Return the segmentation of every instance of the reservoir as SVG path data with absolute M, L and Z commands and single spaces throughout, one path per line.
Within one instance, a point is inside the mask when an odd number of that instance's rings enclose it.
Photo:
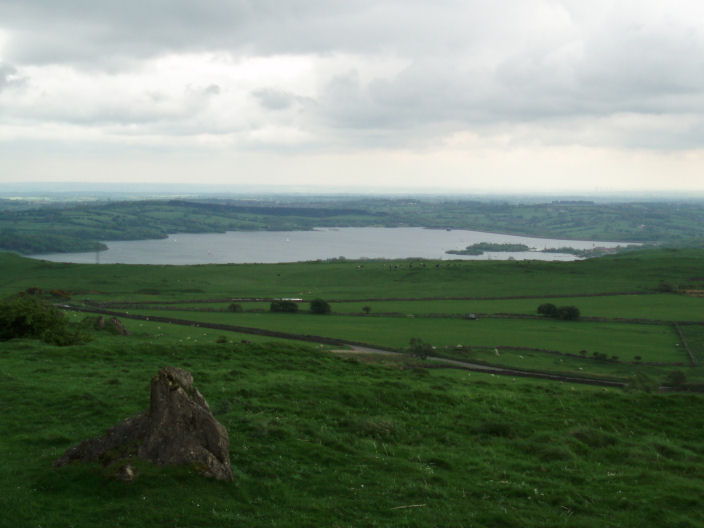
M 542 249 L 569 247 L 580 249 L 623 247 L 629 243 L 565 240 L 537 238 L 462 230 L 448 230 L 417 228 L 351 228 L 320 228 L 309 231 L 235 231 L 223 233 L 174 234 L 165 239 L 130 241 L 106 241 L 108 249 L 100 252 L 64 253 L 37 255 L 32 257 L 58 262 L 89 263 L 168 264 L 252 263 L 276 263 L 332 259 L 342 257 L 349 259 L 379 258 L 392 259 L 403 258 L 497 260 L 516 259 L 555 260 L 568 261 L 578 258 L 571 254 L 541 253 Z M 453 255 L 445 254 L 446 250 L 461 250 L 468 246 L 480 242 L 524 244 L 535 251 L 517 252 L 488 252 L 478 256 Z

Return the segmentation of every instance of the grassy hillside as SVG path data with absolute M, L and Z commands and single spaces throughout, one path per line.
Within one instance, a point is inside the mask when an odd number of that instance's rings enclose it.
M 673 292 L 704 288 L 704 250 L 645 252 L 570 263 L 382 261 L 265 265 L 179 266 L 72 265 L 37 261 L 0 253 L 0 293 L 4 296 L 34 287 L 55 303 L 87 307 L 100 303 L 112 310 L 288 331 L 404 348 L 413 336 L 435 345 L 437 355 L 519 369 L 627 381 L 629 391 L 443 368 L 413 357 L 329 352 L 330 347 L 195 326 L 122 318 L 131 335 L 122 337 L 88 329 L 91 341 L 63 348 L 24 338 L 0 342 L 0 388 L 5 410 L 0 425 L 0 501 L 4 524 L 17 527 L 160 526 L 443 526 L 703 526 L 701 503 L 704 452 L 702 394 L 654 391 L 675 372 L 685 373 L 688 383 L 704 381 L 704 298 Z M 65 449 L 148 406 L 148 380 L 166 364 L 188 369 L 231 438 L 230 454 L 235 475 L 233 483 L 211 482 L 184 468 L 161 469 L 142 463 L 138 480 L 129 484 L 106 479 L 97 465 L 50 466 Z M 240 302 L 243 312 L 229 312 L 230 297 L 300 297 L 309 300 L 319 296 L 332 301 L 332 315 L 312 315 L 303 301 L 297 314 L 268 313 L 268 302 Z M 578 305 L 591 320 L 565 321 L 532 317 L 538 304 L 547 301 Z M 696 322 L 679 326 L 698 362 L 691 366 L 674 322 Z M 78 324 L 87 314 L 66 310 L 69 320 Z M 618 356 L 618 361 L 592 359 L 592 352 Z M 477 321 L 462 318 L 468 311 L 482 313 Z
M 148 344 L 148 336 L 138 334 L 128 338 L 98 338 L 89 345 L 57 348 L 28 341 L 1 342 L 4 415 L 1 426 L 0 504 L 6 526 L 190 526 L 596 526 L 701 526 L 701 474 L 704 469 L 700 396 L 679 394 L 660 395 L 497 377 L 459 371 L 404 370 L 344 359 L 306 347 L 273 343 L 258 345 L 208 344 Z M 130 484 L 105 479 L 97 466 L 80 464 L 57 469 L 50 466 L 65 448 L 148 406 L 148 380 L 163 365 L 177 365 L 191 370 L 199 387 L 230 434 L 234 483 L 210 482 L 182 467 L 163 470 L 143 464 L 140 479 Z
M 531 261 L 397 261 L 323 262 L 276 264 L 172 266 L 164 265 L 79 265 L 32 260 L 8 253 L 0 253 L 0 266 L 4 271 L 0 281 L 0 292 L 9 293 L 35 286 L 45 289 L 63 289 L 87 297 L 99 298 L 103 294 L 111 299 L 134 300 L 204 299 L 216 297 L 323 297 L 331 299 L 492 297 L 527 296 L 565 296 L 588 293 L 656 292 L 663 286 L 704 289 L 703 250 L 690 249 L 641 252 L 566 263 Z

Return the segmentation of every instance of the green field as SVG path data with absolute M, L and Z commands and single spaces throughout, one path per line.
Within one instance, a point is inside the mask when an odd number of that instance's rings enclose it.
M 441 318 L 399 318 L 324 316 L 310 314 L 222 313 L 158 311 L 154 310 L 145 311 L 131 310 L 131 313 L 269 329 L 277 331 L 345 339 L 398 349 L 406 348 L 410 336 L 418 337 L 439 347 L 462 345 L 546 348 L 576 354 L 581 350 L 605 352 L 608 356 L 617 355 L 630 361 L 633 356 L 641 356 L 644 361 L 686 361 L 685 352 L 674 345 L 679 341 L 676 333 L 671 326 L 556 321 L 548 319 L 529 320 L 517 319 L 482 319 L 475 321 Z
M 701 288 L 704 250 L 646 252 L 568 263 L 378 261 L 265 265 L 191 266 L 64 265 L 0 254 L 0 291 L 4 297 L 35 286 L 43 299 L 87 309 L 97 303 L 150 302 L 145 305 L 106 305 L 116 311 L 295 333 L 289 340 L 209 328 L 121 318 L 131 335 L 115 336 L 88 328 L 85 343 L 60 347 L 29 339 L 0 340 L 0 377 L 5 413 L 0 425 L 0 500 L 4 525 L 16 527 L 163 526 L 404 526 L 408 527 L 449 526 L 703 526 L 701 503 L 704 456 L 702 394 L 680 391 L 657 393 L 676 372 L 687 377 L 682 389 L 695 389 L 704 382 L 704 299 L 677 293 L 655 293 L 666 283 L 669 289 Z M 210 482 L 186 467 L 163 469 L 142 463 L 139 478 L 130 485 L 105 478 L 98 465 L 77 464 L 55 469 L 51 464 L 65 449 L 148 406 L 148 380 L 167 364 L 188 369 L 230 436 L 230 454 L 235 477 L 232 483 Z M 328 352 L 331 347 L 292 339 L 307 334 L 405 350 L 412 336 L 434 345 L 433 355 L 531 372 L 560 374 L 624 382 L 628 390 L 443 368 L 439 363 L 414 357 Z M 605 319 L 571 321 L 519 317 L 464 319 L 466 312 L 530 315 L 543 302 L 578 306 L 585 316 Z M 298 314 L 269 313 L 267 302 L 241 302 L 244 312 L 227 312 L 229 297 L 304 297 Z M 311 315 L 306 302 L 316 297 L 332 300 L 332 315 Z M 699 323 L 679 325 L 698 363 L 692 367 L 673 323 L 678 320 Z M 78 324 L 90 314 L 63 309 L 70 322 Z M 643 295 L 574 296 L 637 291 Z M 649 325 L 613 319 L 653 319 Z M 494 300 L 447 300 L 461 297 L 490 297 Z
M 473 313 L 478 314 L 508 314 L 537 315 L 536 308 L 544 302 L 550 302 L 556 305 L 577 305 L 584 317 L 592 317 L 632 319 L 647 319 L 665 321 L 676 321 L 699 320 L 704 310 L 704 298 L 671 294 L 652 294 L 650 295 L 614 295 L 595 297 L 538 297 L 527 299 L 475 300 L 403 301 L 348 301 L 332 303 L 333 312 L 339 314 L 363 314 L 365 306 L 370 308 L 370 315 L 457 315 Z M 232 302 L 217 301 L 210 303 L 191 303 L 161 304 L 154 302 L 147 305 L 158 310 L 165 308 L 171 310 L 184 309 L 226 311 Z M 268 311 L 269 302 L 234 301 L 245 311 Z M 118 306 L 137 307 L 140 305 L 122 304 Z
M 319 262 L 267 265 L 201 265 L 197 266 L 95 265 L 80 265 L 31 260 L 7 253 L 0 253 L 0 266 L 5 272 L 0 279 L 0 292 L 8 294 L 34 286 L 46 289 L 61 289 L 76 294 L 77 298 L 115 301 L 200 299 L 239 297 L 291 297 L 339 299 L 497 297 L 536 296 L 571 296 L 580 294 L 659 291 L 664 284 L 673 287 L 704 289 L 704 279 L 701 263 L 704 250 L 683 249 L 651 251 L 564 263 L 532 261 L 401 261 Z

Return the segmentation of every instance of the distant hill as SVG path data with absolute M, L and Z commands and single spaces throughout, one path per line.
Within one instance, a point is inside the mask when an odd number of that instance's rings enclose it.
M 110 202 L 53 203 L 11 200 L 0 200 L 0 248 L 27 254 L 55 252 L 91 251 L 104 248 L 100 241 L 164 238 L 171 233 L 201 233 L 234 230 L 306 230 L 319 227 L 409 226 L 450 229 L 464 229 L 553 238 L 654 243 L 678 246 L 704 246 L 704 204 L 655 202 L 595 203 L 584 201 L 561 201 L 546 203 L 512 203 L 502 201 L 452 200 L 445 198 L 278 197 L 267 199 L 183 199 Z

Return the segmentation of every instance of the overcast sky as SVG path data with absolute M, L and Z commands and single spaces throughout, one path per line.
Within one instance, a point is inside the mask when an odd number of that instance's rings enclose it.
M 484 192 L 704 191 L 704 1 L 693 0 L 255 0 L 0 0 L 0 183 L 25 181 L 140 182 L 326 186 L 341 188 Z

